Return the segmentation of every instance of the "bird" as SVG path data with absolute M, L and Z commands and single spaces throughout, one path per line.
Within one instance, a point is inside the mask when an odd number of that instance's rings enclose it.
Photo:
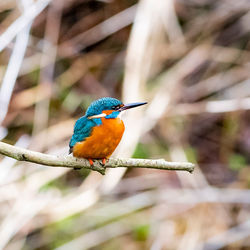
M 101 160 L 101 163 L 104 165 L 114 151 L 118 145 L 123 135 L 125 128 L 124 124 L 121 118 L 121 113 L 126 110 L 147 104 L 147 102 L 138 102 L 134 103 L 124 104 L 119 100 L 111 97 L 104 97 L 97 100 L 93 101 L 87 109 L 85 115 L 79 118 L 75 123 L 74 127 L 74 131 L 69 143 L 69 153 L 73 153 L 73 156 L 79 158 L 84 158 L 88 160 L 91 166 L 94 164 L 93 160 Z

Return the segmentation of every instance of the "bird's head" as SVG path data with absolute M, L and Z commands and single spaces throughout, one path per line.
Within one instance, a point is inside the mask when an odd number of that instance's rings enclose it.
M 124 104 L 120 101 L 114 98 L 109 97 L 105 97 L 97 100 L 91 103 L 86 112 L 86 115 L 88 119 L 93 119 L 105 117 L 107 119 L 113 118 L 117 118 L 120 113 L 125 110 L 136 107 L 146 104 L 146 102 L 141 102 L 126 104 Z

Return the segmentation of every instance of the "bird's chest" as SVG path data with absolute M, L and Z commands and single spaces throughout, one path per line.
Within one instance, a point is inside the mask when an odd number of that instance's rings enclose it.
M 92 135 L 103 144 L 110 144 L 118 142 L 118 144 L 124 132 L 124 126 L 123 121 L 119 118 L 112 119 L 108 119 L 102 118 L 102 125 L 98 126 L 96 126 L 93 130 Z
M 84 142 L 78 143 L 74 149 L 75 153 L 73 154 L 79 157 L 90 158 L 106 158 L 110 156 L 113 152 L 119 143 L 121 139 L 124 132 L 124 126 L 123 121 L 119 118 L 112 119 L 108 119 L 102 118 L 102 124 L 93 128 L 91 134 Z

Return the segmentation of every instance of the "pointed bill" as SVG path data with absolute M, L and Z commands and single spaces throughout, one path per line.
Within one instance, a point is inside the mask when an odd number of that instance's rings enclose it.
M 133 108 L 143 105 L 147 104 L 147 102 L 139 102 L 135 103 L 132 103 L 126 104 L 119 109 L 119 111 L 122 111 Z

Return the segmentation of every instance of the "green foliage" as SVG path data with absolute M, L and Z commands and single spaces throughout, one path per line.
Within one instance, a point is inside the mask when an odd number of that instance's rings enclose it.
M 62 245 L 68 241 L 73 240 L 71 239 L 75 236 L 74 235 L 72 232 L 72 228 L 74 228 L 74 218 L 78 216 L 79 215 L 74 215 L 76 216 L 71 216 L 66 218 L 62 220 L 57 223 L 50 226 L 43 231 L 44 237 L 51 240 L 50 243 L 50 248 L 53 249 L 58 246 Z
M 245 167 L 246 165 L 246 158 L 243 156 L 239 154 L 232 154 L 229 158 L 229 168 L 233 170 L 238 171 Z
M 35 82 L 36 84 L 39 80 L 40 73 L 40 69 L 37 69 L 31 72 L 27 75 L 30 83 L 34 83 L 33 84 L 31 84 L 35 86 Z
M 150 227 L 149 224 L 141 224 L 143 225 L 138 225 L 134 230 L 133 234 L 135 239 L 139 241 L 146 241 L 148 239 L 150 231 Z
M 186 156 L 188 161 L 192 162 L 196 162 L 197 160 L 197 153 L 195 148 L 190 146 L 191 147 L 186 147 L 185 150 Z
M 66 189 L 66 187 L 64 183 L 59 179 L 55 179 L 55 180 L 49 182 L 45 184 L 41 187 L 39 191 L 42 192 L 46 192 L 47 190 L 55 188 L 60 190 L 61 191 Z
M 239 129 L 239 125 L 238 120 L 236 116 L 237 115 L 226 115 L 224 121 L 223 125 L 224 132 L 226 136 L 234 137 L 236 133 L 237 133 Z
M 70 112 L 74 112 L 79 105 L 80 107 L 81 101 L 82 103 L 82 98 L 77 92 L 72 90 L 72 91 L 69 92 L 66 96 L 62 105 L 64 109 Z
M 138 143 L 138 144 L 133 155 L 133 158 L 148 158 L 149 154 L 148 150 L 144 144 Z

